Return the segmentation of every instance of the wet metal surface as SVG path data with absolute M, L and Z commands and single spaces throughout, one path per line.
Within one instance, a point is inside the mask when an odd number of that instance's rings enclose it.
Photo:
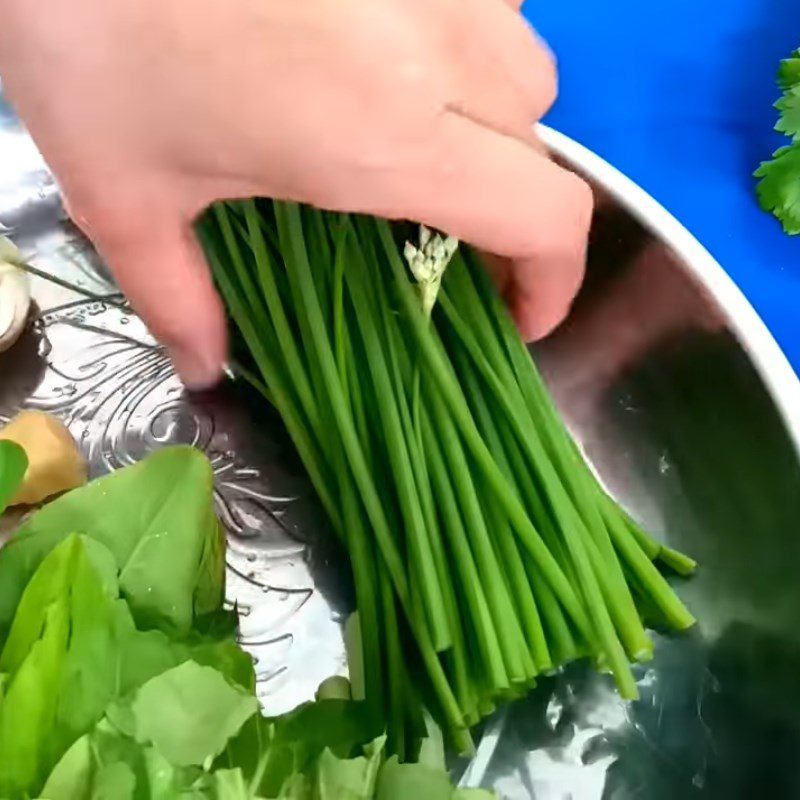
M 587 284 L 569 322 L 536 352 L 561 409 L 603 482 L 653 531 L 701 561 L 699 575 L 678 589 L 702 623 L 689 637 L 657 637 L 656 658 L 638 671 L 641 700 L 633 705 L 618 700 L 608 679 L 579 664 L 545 681 L 526 699 L 491 719 L 466 780 L 494 787 L 504 797 L 550 799 L 800 798 L 800 463 L 772 402 L 741 343 L 728 330 L 725 315 L 708 292 L 693 284 L 668 246 L 654 237 L 600 191 Z M 206 451 L 215 468 L 217 508 L 229 531 L 229 595 L 242 611 L 242 641 L 256 657 L 260 696 L 269 712 L 281 712 L 310 697 L 323 677 L 346 670 L 340 623 L 352 603 L 347 574 L 276 416 L 232 384 L 206 396 L 186 395 L 163 352 L 121 300 L 88 244 L 64 218 L 53 179 L 8 107 L 0 103 L 0 222 L 33 265 L 106 299 L 91 300 L 34 277 L 37 310 L 21 342 L 0 358 L 0 420 L 24 406 L 46 409 L 65 419 L 90 460 L 93 477 L 130 462 L 167 443 L 191 443 Z

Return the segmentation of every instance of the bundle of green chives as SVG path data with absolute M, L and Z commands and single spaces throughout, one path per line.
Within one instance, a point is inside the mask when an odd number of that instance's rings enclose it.
M 216 205 L 198 224 L 199 235 L 248 363 L 244 375 L 279 411 L 332 524 L 350 558 L 357 601 L 365 702 L 376 720 L 388 729 L 390 748 L 401 757 L 412 757 L 424 729 L 423 707 L 434 710 L 460 752 L 471 750 L 470 728 L 500 702 L 527 693 L 540 675 L 583 656 L 612 673 L 622 697 L 637 697 L 630 663 L 650 659 L 653 645 L 641 621 L 645 613 L 666 629 L 683 630 L 695 622 L 658 569 L 659 564 L 686 576 L 696 568 L 692 559 L 656 543 L 604 493 L 571 440 L 519 335 L 474 254 L 437 239 L 439 257 L 451 258 L 444 279 L 429 269 L 428 285 L 416 286 L 390 223 L 372 218 L 330 213 L 289 203 L 250 200 Z M 410 263 L 431 267 L 429 233 L 418 248 L 405 247 Z

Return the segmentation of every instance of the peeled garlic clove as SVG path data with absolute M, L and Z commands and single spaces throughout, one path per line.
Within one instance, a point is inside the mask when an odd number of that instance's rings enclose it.
M 22 263 L 22 257 L 20 252 L 18 249 L 8 237 L 0 235 L 0 261 L 4 261 L 19 265 Z
M 0 352 L 7 350 L 16 342 L 25 327 L 31 302 L 30 288 L 28 275 L 16 265 L 20 258 L 18 251 L 5 237 L 0 237 Z

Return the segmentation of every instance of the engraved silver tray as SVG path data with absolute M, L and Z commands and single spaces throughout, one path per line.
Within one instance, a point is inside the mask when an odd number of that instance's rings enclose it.
M 708 253 L 652 199 L 592 153 L 549 129 L 540 132 L 559 158 L 594 182 L 598 199 L 587 282 L 568 322 L 535 352 L 562 412 L 602 480 L 650 529 L 700 559 L 701 571 L 679 591 L 702 622 L 695 632 L 680 638 L 657 636 L 656 658 L 637 673 L 642 699 L 632 704 L 620 702 L 607 679 L 579 664 L 541 683 L 528 699 L 497 713 L 484 727 L 475 760 L 453 767 L 464 783 L 493 787 L 505 798 L 598 800 L 602 798 L 743 798 L 800 796 L 800 462 L 800 383 L 755 312 Z M 347 673 L 341 626 L 353 603 L 346 571 L 277 416 L 232 383 L 205 395 L 185 394 L 163 351 L 125 304 L 92 249 L 63 215 L 56 186 L 31 140 L 0 98 L 0 223 L 36 268 L 82 287 L 83 295 L 34 277 L 35 317 L 19 344 L 0 357 L 0 422 L 22 407 L 43 408 L 65 419 L 90 460 L 92 477 L 122 466 L 167 443 L 190 443 L 206 451 L 215 469 L 217 510 L 229 530 L 228 593 L 241 609 L 242 642 L 256 658 L 259 694 L 268 713 L 281 713 L 310 698 L 324 677 Z

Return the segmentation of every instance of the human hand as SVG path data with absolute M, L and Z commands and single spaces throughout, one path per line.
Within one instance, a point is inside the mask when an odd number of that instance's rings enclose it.
M 585 183 L 548 160 L 530 130 L 555 98 L 555 70 L 548 53 L 520 17 L 517 3 L 489 0 L 192 0 L 0 0 L 0 70 L 7 90 L 64 191 L 71 215 L 97 245 L 134 307 L 168 348 L 186 384 L 206 386 L 218 377 L 225 357 L 225 320 L 191 227 L 196 216 L 217 198 L 268 196 L 311 203 L 325 208 L 412 219 L 443 230 L 497 256 L 495 269 L 522 332 L 529 339 L 545 334 L 563 318 L 582 278 L 592 198 Z

